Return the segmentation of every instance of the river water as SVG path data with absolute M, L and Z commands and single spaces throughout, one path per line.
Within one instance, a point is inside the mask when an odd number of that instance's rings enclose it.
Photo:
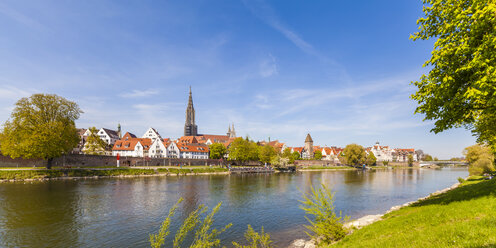
M 317 185 L 321 182 L 332 187 L 335 192 L 335 205 L 337 210 L 352 218 L 358 218 L 364 215 L 381 213 L 393 206 L 417 199 L 435 191 L 448 187 L 457 182 L 458 177 L 466 177 L 468 173 L 466 168 L 445 168 L 436 170 L 430 169 L 409 169 L 366 171 L 335 171 L 240 175 L 223 175 L 151 177 L 108 179 L 58 180 L 42 182 L 0 183 L 0 247 L 149 247 L 149 234 L 157 232 L 169 209 L 181 197 L 185 199 L 177 211 L 172 225 L 173 235 L 183 219 L 201 203 L 211 207 L 222 201 L 219 213 L 215 217 L 215 227 L 219 228 L 229 223 L 234 225 L 221 236 L 224 245 L 231 247 L 231 241 L 243 241 L 243 235 L 249 223 L 258 231 L 262 225 L 280 248 L 286 246 L 294 239 L 306 237 L 304 212 L 300 208 L 301 192 L 309 189 L 310 185 Z

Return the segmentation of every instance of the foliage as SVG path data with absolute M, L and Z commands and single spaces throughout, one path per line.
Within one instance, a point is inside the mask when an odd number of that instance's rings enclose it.
M 494 155 L 489 147 L 479 144 L 475 144 L 477 145 L 470 146 L 464 149 L 464 154 L 469 164 L 469 171 L 470 175 L 480 175 L 496 170 L 493 163 L 494 159 Z
M 384 166 L 388 166 L 389 162 L 390 161 L 382 161 L 382 162 Z
M 249 140 L 248 137 L 245 139 L 241 138 L 236 138 L 231 144 L 228 150 L 229 150 L 229 158 L 230 160 L 234 160 L 242 162 L 244 162 L 252 160 L 258 160 L 258 145 L 254 142 Z
M 321 160 L 323 156 L 322 155 L 322 151 L 320 150 L 316 150 L 314 153 L 314 159 L 319 160 Z
M 305 217 L 311 225 L 304 226 L 312 233 L 305 232 L 313 239 L 318 240 L 326 244 L 342 239 L 347 233 L 346 229 L 344 227 L 342 223 L 348 219 L 346 216 L 343 220 L 341 216 L 337 216 L 335 212 L 334 201 L 334 193 L 322 183 L 321 188 L 316 189 L 311 185 L 311 193 L 303 193 L 304 200 L 300 201 L 303 205 L 299 207 L 304 210 L 307 215 L 313 215 L 313 220 L 312 220 L 306 216 Z
M 431 155 L 427 154 L 426 153 L 423 157 L 423 161 L 433 161 L 433 159 Z
M 295 150 L 292 154 L 292 156 L 290 160 L 292 159 L 294 163 L 295 160 L 299 160 L 300 158 L 300 153 L 296 151 Z
M 376 165 L 377 159 L 374 154 L 373 152 L 369 152 L 366 158 L 366 164 L 370 166 Z
M 229 224 L 220 230 L 215 229 L 211 229 L 214 220 L 214 216 L 218 211 L 221 205 L 220 201 L 212 210 L 202 221 L 199 217 L 209 209 L 202 204 L 196 210 L 192 211 L 184 221 L 179 229 L 176 233 L 173 243 L 173 248 L 181 247 L 186 236 L 194 231 L 194 238 L 189 246 L 189 247 L 200 248 L 216 247 L 220 246 L 220 239 L 217 237 L 233 225 Z M 162 247 L 164 244 L 167 237 L 170 233 L 170 225 L 171 219 L 174 215 L 177 207 L 183 200 L 181 197 L 170 210 L 167 218 L 165 219 L 160 228 L 158 234 L 150 234 L 150 243 L 151 247 L 156 248 Z
M 414 40 L 426 40 L 437 37 L 431 57 L 423 66 L 431 68 L 428 75 L 422 75 L 419 81 L 413 83 L 419 90 L 411 96 L 419 105 L 415 112 L 425 114 L 425 120 L 435 120 L 435 126 L 431 131 L 437 133 L 451 128 L 464 126 L 472 131 L 478 138 L 478 142 L 486 142 L 496 151 L 496 94 L 496 19 L 494 14 L 496 10 L 496 5 L 495 1 L 479 0 L 423 0 L 425 17 L 418 19 L 419 30 L 410 37 Z
M 438 161 L 440 160 L 436 157 L 434 157 L 433 161 Z
M 287 167 L 289 164 L 289 158 L 286 158 L 279 155 L 276 155 L 272 157 L 270 161 L 270 164 L 277 167 Z
M 234 247 L 239 248 L 271 248 L 273 247 L 272 243 L 274 242 L 270 239 L 270 234 L 264 232 L 264 230 L 263 226 L 262 226 L 260 234 L 254 231 L 252 227 L 248 224 L 248 229 L 245 233 L 244 235 L 246 239 L 246 241 L 250 242 L 248 246 L 241 245 L 236 242 L 233 242 Z
M 458 187 L 443 194 L 432 196 L 425 200 L 418 203 L 387 214 L 379 221 L 355 231 L 330 247 L 382 247 L 386 248 L 401 247 L 493 247 L 496 242 L 494 209 L 496 209 L 496 179 L 491 180 L 467 180 Z
M 48 160 L 47 167 L 50 170 L 52 159 L 60 156 L 71 151 L 79 143 L 79 137 L 75 124 L 75 120 L 77 120 L 82 112 L 76 103 L 67 100 L 59 96 L 50 94 L 34 94 L 28 98 L 22 98 L 15 104 L 15 108 L 11 114 L 11 120 L 6 121 L 0 136 L 0 149 L 3 154 L 15 158 L 20 157 L 28 159 L 33 158 L 39 158 Z
M 287 158 L 288 159 L 290 164 L 294 163 L 294 158 L 292 156 L 291 149 L 289 148 L 285 148 L 284 151 L 283 151 L 281 156 L 284 158 Z
M 65 177 L 63 176 L 72 177 L 82 177 L 105 176 L 135 175 L 151 175 L 156 173 L 153 169 L 96 169 L 55 169 L 53 170 L 0 170 L 0 179 L 35 179 L 48 178 Z
M 169 226 L 170 228 L 171 219 L 175 213 L 176 210 L 178 206 L 183 200 L 183 198 L 180 198 L 169 211 L 169 213 L 167 217 L 163 222 L 159 230 L 158 234 L 150 234 L 150 244 L 152 248 L 159 248 L 165 243 L 165 239 L 170 233 Z
M 407 161 L 409 166 L 413 166 L 414 159 L 412 154 L 409 154 L 407 157 Z
M 85 154 L 96 155 L 101 155 L 105 154 L 105 150 L 108 146 L 108 144 L 98 136 L 98 130 L 94 127 L 90 127 L 89 130 L 90 134 L 88 136 L 84 145 L 83 151 Z
M 263 145 L 265 146 L 261 146 L 258 150 L 259 150 L 259 156 L 258 154 L 259 160 L 263 163 L 269 163 L 271 162 L 271 158 L 278 154 L 277 153 L 273 146 L 267 145 Z
M 225 144 L 218 143 L 214 143 L 209 146 L 210 153 L 209 156 L 212 159 L 222 159 L 227 152 L 227 148 L 223 145 Z
M 345 164 L 352 165 L 359 165 L 364 163 L 366 158 L 366 154 L 364 149 L 362 146 L 355 144 L 350 144 L 345 147 L 345 148 L 342 153 L 343 153 L 343 157 L 345 162 Z

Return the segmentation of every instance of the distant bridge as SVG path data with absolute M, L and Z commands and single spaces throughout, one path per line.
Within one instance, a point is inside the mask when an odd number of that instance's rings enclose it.
M 422 166 L 431 165 L 468 165 L 468 163 L 467 162 L 457 161 L 420 161 L 419 163 L 422 168 Z

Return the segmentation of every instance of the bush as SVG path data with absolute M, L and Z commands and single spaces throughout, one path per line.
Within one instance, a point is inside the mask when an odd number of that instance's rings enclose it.
M 460 177 L 458 177 L 458 182 L 460 183 L 464 183 L 465 181 L 466 180 Z
M 309 221 L 310 225 L 304 227 L 310 230 L 313 234 L 306 232 L 312 239 L 317 240 L 326 244 L 342 239 L 347 233 L 347 231 L 342 224 L 349 218 L 345 217 L 337 216 L 335 212 L 334 201 L 334 193 L 323 184 L 321 184 L 321 188 L 316 189 L 311 185 L 311 193 L 304 193 L 303 196 L 304 200 L 300 201 L 303 205 L 299 207 L 304 210 L 306 214 L 313 215 L 314 219 L 312 220 L 306 216 L 304 217 Z
M 382 162 L 384 166 L 388 166 L 389 162 L 390 161 L 382 161 Z
M 481 158 L 470 164 L 469 169 L 469 174 L 472 175 L 482 175 L 485 173 L 489 173 L 495 170 L 492 160 L 491 160 L 488 158 Z
M 212 209 L 211 213 L 206 216 L 202 221 L 199 217 L 209 209 L 203 205 L 203 204 L 189 214 L 177 232 L 173 241 L 173 248 L 181 247 L 186 236 L 191 232 L 195 230 L 194 238 L 187 247 L 201 248 L 216 247 L 220 245 L 220 240 L 216 237 L 232 226 L 232 224 L 226 225 L 223 229 L 219 230 L 214 229 L 210 230 L 213 223 L 215 213 L 219 210 L 221 203 Z M 183 200 L 181 197 L 172 208 L 171 208 L 167 217 L 162 224 L 157 234 L 150 234 L 150 245 L 154 248 L 160 248 L 165 242 L 166 237 L 171 233 L 169 229 L 172 218 L 178 206 Z
M 248 225 L 248 229 L 245 233 L 244 235 L 246 239 L 246 240 L 251 243 L 247 246 L 244 246 L 239 244 L 233 241 L 233 245 L 237 248 L 259 248 L 257 247 L 264 248 L 271 248 L 274 246 L 270 245 L 274 242 L 270 239 L 270 234 L 264 232 L 264 230 L 263 225 L 261 229 L 261 234 L 257 233 L 253 229 L 250 225 Z

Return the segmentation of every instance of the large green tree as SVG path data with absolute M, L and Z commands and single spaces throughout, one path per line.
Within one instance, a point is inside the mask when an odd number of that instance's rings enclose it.
M 255 142 L 239 137 L 234 140 L 230 145 L 228 150 L 229 152 L 229 159 L 232 160 L 239 161 L 243 163 L 247 161 L 254 160 L 258 160 L 258 146 Z
M 420 80 L 412 83 L 419 89 L 412 97 L 419 105 L 415 112 L 425 114 L 425 120 L 435 120 L 435 126 L 431 131 L 437 133 L 455 127 L 465 127 L 471 130 L 478 137 L 478 141 L 490 144 L 493 150 L 496 152 L 496 97 L 496 2 L 485 0 L 423 0 L 425 17 L 418 19 L 419 30 L 410 37 L 414 40 L 426 40 L 432 38 L 436 39 L 431 58 L 423 65 L 430 68 L 429 74 L 421 76 Z
M 366 156 L 365 149 L 361 146 L 357 144 L 350 144 L 345 147 L 345 148 L 342 153 L 343 159 L 344 157 L 345 164 L 350 165 L 360 165 L 364 163 L 366 159 Z
M 270 163 L 272 158 L 277 155 L 277 153 L 273 146 L 267 145 L 264 146 L 262 146 L 258 149 L 259 151 L 259 160 L 263 163 Z
M 218 143 L 214 143 L 209 146 L 210 153 L 209 156 L 212 159 L 222 159 L 227 152 L 227 148 L 223 145 L 225 144 Z
M 29 159 L 32 158 L 39 158 L 47 160 L 47 168 L 50 169 L 53 159 L 69 152 L 79 143 L 79 137 L 75 124 L 75 120 L 77 120 L 82 112 L 76 103 L 56 95 L 48 94 L 35 94 L 27 98 L 22 98 L 16 103 L 10 119 L 5 122 L 0 137 L 0 149 L 3 154 L 15 158 L 20 157 Z
M 469 171 L 470 175 L 480 175 L 484 173 L 490 172 L 495 170 L 494 163 L 494 155 L 488 147 L 480 144 L 475 144 L 477 145 L 470 146 L 464 149 L 464 154 L 469 165 Z
M 108 144 L 98 136 L 98 132 L 99 130 L 94 127 L 90 127 L 89 130 L 89 134 L 84 145 L 83 151 L 85 154 L 96 155 L 104 155 L 105 151 L 108 146 Z

